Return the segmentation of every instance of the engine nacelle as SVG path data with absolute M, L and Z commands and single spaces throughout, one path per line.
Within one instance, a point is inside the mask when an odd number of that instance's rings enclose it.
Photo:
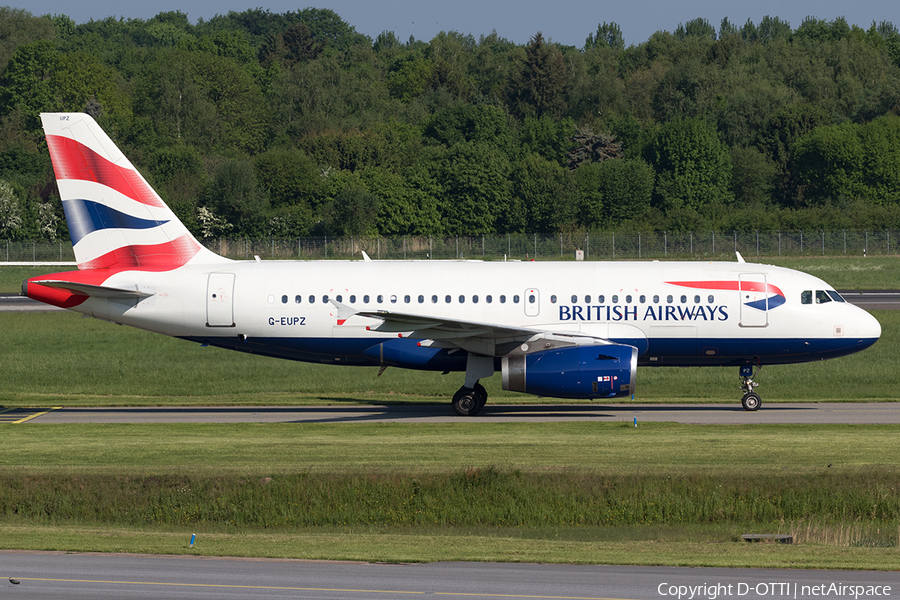
M 502 389 L 549 397 L 579 399 L 607 398 L 632 395 L 634 393 L 638 351 L 634 346 L 618 344 L 581 346 L 537 352 L 525 355 L 504 357 L 502 361 Z

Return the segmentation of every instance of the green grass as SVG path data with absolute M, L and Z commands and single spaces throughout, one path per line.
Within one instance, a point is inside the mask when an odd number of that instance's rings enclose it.
M 86 550 L 402 561 L 443 560 L 491 560 L 829 568 L 895 568 L 900 520 L 900 426 L 785 425 L 781 426 L 704 426 L 649 423 L 638 429 L 618 424 L 574 423 L 523 423 L 491 424 L 469 422 L 446 424 L 20 425 L 3 427 L 4 451 L 0 457 L 0 534 L 7 548 Z M 742 533 L 793 533 L 803 544 L 789 549 L 737 542 Z M 199 532 L 201 543 L 193 550 L 186 548 L 190 534 Z
M 379 378 L 377 367 L 349 367 L 298 363 L 213 348 L 87 318 L 68 312 L 42 313 L 0 313 L 3 343 L 0 347 L 0 406 L 196 405 L 445 403 L 462 382 L 462 373 L 442 374 L 390 368 Z M 900 311 L 874 311 L 884 330 L 881 341 L 861 353 L 829 361 L 766 367 L 758 379 L 764 402 L 793 401 L 873 401 L 897 399 L 900 386 L 900 369 L 896 369 L 896 356 L 900 355 Z M 739 396 L 737 368 L 641 368 L 637 376 L 637 400 L 659 402 L 737 402 Z M 560 402 L 501 390 L 499 375 L 483 381 L 493 402 Z
M 830 546 L 819 544 L 782 545 L 778 544 L 745 544 L 734 539 L 747 531 L 738 527 L 719 529 L 628 528 L 629 539 L 618 539 L 619 531 L 605 528 L 523 530 L 506 528 L 493 530 L 484 528 L 473 530 L 454 528 L 429 529 L 384 527 L 332 528 L 304 528 L 288 531 L 254 531 L 235 533 L 197 528 L 12 525 L 0 524 L 0 536 L 4 547 L 29 550 L 122 552 L 203 556 L 256 556 L 261 557 L 395 562 L 470 561 L 652 565 L 774 568 L 896 570 L 899 550 L 892 548 Z M 194 548 L 189 548 L 188 543 L 193 532 L 198 534 Z
M 40 474 L 61 471 L 85 474 L 169 474 L 180 471 L 195 475 L 271 476 L 302 471 L 332 473 L 367 471 L 410 473 L 438 473 L 453 469 L 493 467 L 521 471 L 572 470 L 610 474 L 658 474 L 724 472 L 791 474 L 826 473 L 828 463 L 838 468 L 860 468 L 872 465 L 893 466 L 900 464 L 900 425 L 735 425 L 707 426 L 649 422 L 636 429 L 625 423 L 572 422 L 556 423 L 488 423 L 465 420 L 446 424 L 282 424 L 30 424 L 2 426 L 4 449 L 0 457 L 0 469 Z

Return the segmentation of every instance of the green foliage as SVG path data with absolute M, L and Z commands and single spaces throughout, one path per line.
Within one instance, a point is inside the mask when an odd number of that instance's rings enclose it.
M 197 210 L 220 161 L 269 157 L 254 164 L 260 193 L 274 204 L 251 202 L 256 215 L 228 224 L 233 235 L 269 232 L 309 233 L 321 220 L 320 207 L 338 194 L 313 190 L 314 173 L 335 169 L 356 175 L 356 190 L 377 196 L 376 233 L 548 230 L 626 223 L 639 229 L 677 229 L 694 223 L 751 226 L 756 218 L 778 227 L 792 223 L 852 227 L 857 222 L 835 221 L 836 206 L 852 197 L 866 216 L 891 218 L 897 205 L 895 140 L 888 116 L 900 114 L 900 35 L 891 21 L 875 21 L 865 30 L 840 18 L 830 21 L 808 17 L 795 31 L 780 17 L 767 15 L 739 26 L 723 18 L 718 32 L 702 17 L 627 48 L 619 25 L 600 21 L 581 50 L 548 42 L 540 32 L 520 46 L 493 33 L 479 36 L 443 31 L 430 40 L 402 42 L 397 32 L 384 31 L 373 42 L 331 10 L 313 8 L 277 13 L 261 8 L 223 14 L 193 24 L 181 10 L 163 12 L 147 20 L 113 17 L 77 24 L 64 14 L 43 18 L 8 6 L 0 12 L 0 158 L 10 165 L 0 176 L 21 188 L 22 215 L 17 237 L 42 230 L 40 208 L 53 200 L 50 173 L 31 162 L 43 149 L 38 115 L 42 111 L 87 111 L 94 115 L 135 163 L 147 169 L 166 201 L 196 231 Z M 614 212 L 595 181 L 597 166 L 562 177 L 542 160 L 573 167 L 593 156 L 574 132 L 612 134 L 626 159 L 643 159 L 653 172 L 635 166 L 615 197 L 642 188 L 636 181 L 655 181 L 654 210 Z M 276 153 L 300 151 L 302 176 Z M 188 147 L 190 166 L 170 173 L 177 153 Z M 471 157 L 479 153 L 498 173 L 477 172 Z M 721 207 L 734 196 L 740 205 L 728 217 Z M 294 187 L 310 197 L 299 203 L 289 198 Z M 587 212 L 572 216 L 571 197 Z M 544 198 L 560 193 L 552 211 Z M 644 205 L 630 200 L 616 206 Z
M 614 22 L 607 23 L 605 22 L 598 24 L 596 34 L 589 34 L 584 47 L 585 51 L 591 48 L 609 48 L 619 51 L 624 50 L 625 46 L 624 37 L 618 24 Z
M 509 104 L 512 111 L 522 118 L 529 116 L 540 117 L 546 115 L 554 117 L 560 116 L 566 104 L 565 91 L 568 82 L 562 53 L 556 45 L 545 43 L 542 35 L 539 31 L 526 46 L 524 56 L 517 71 L 512 74 L 509 85 Z
M 702 119 L 671 121 L 662 127 L 644 151 L 645 160 L 655 169 L 657 176 L 655 198 L 658 206 L 667 210 L 685 207 L 698 210 L 708 205 L 729 203 L 734 197 L 729 189 L 732 172 L 731 159 L 727 148 L 719 140 L 714 130 Z
M 434 173 L 435 179 L 440 188 L 440 207 L 444 220 L 445 232 L 451 234 L 470 235 L 493 232 L 498 216 L 505 213 L 511 208 L 512 198 L 510 187 L 511 165 L 506 155 L 494 145 L 486 142 L 475 142 L 463 141 L 454 145 L 438 164 Z
M 847 123 L 831 126 L 820 126 L 798 140 L 795 145 L 797 178 L 806 186 L 805 191 L 809 201 L 815 203 L 842 197 L 851 198 L 862 198 L 876 204 L 900 204 L 900 116 L 889 115 L 863 125 Z

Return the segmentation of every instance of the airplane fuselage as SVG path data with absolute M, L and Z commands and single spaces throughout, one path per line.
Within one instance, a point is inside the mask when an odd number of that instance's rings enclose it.
M 640 365 L 679 366 L 715 366 L 793 363 L 837 357 L 861 350 L 876 341 L 881 329 L 871 315 L 848 303 L 822 295 L 833 289 L 822 280 L 793 270 L 760 264 L 713 262 L 595 262 L 351 261 L 253 261 L 183 267 L 169 272 L 124 271 L 111 276 L 103 284 L 117 288 L 138 287 L 153 295 L 140 299 L 86 298 L 75 310 L 103 319 L 219 347 L 301 361 L 351 365 L 393 364 L 415 369 L 466 370 L 466 353 L 453 348 L 421 355 L 420 340 L 428 337 L 428 330 L 380 331 L 381 319 L 355 314 L 341 315 L 340 304 L 359 312 L 403 313 L 605 339 L 637 347 Z M 398 347 L 409 346 L 407 361 L 376 356 L 366 350 L 387 340 Z M 803 304 L 804 293 L 813 300 Z

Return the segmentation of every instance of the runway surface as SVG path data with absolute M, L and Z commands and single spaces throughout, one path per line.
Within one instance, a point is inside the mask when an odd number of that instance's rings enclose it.
M 404 405 L 256 407 L 160 407 L 34 408 L 10 409 L 0 412 L 3 421 L 17 423 L 322 423 L 428 423 L 580 421 L 611 422 L 675 422 L 689 424 L 829 424 L 900 424 L 900 403 L 802 403 L 766 404 L 757 412 L 745 412 L 737 401 L 733 404 L 634 404 L 486 405 L 477 417 L 457 417 L 448 405 Z
M 676 598 L 688 599 L 693 585 L 695 598 L 786 598 L 799 599 L 825 597 L 896 598 L 900 589 L 897 573 L 865 571 L 830 571 L 527 564 L 479 563 L 381 564 L 367 563 L 129 555 L 115 554 L 0 551 L 0 585 L 3 597 L 79 600 L 135 598 L 212 598 L 381 599 L 388 600 L 413 598 L 428 595 L 444 598 L 567 599 L 617 599 L 654 600 Z M 873 594 L 823 593 L 831 585 L 869 588 Z M 6 581 L 10 576 L 20 583 L 14 586 Z

